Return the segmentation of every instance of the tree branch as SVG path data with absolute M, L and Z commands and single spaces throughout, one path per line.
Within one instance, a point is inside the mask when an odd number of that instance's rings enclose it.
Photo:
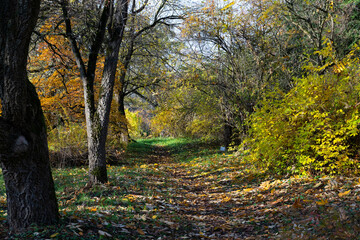
M 141 7 L 139 9 L 135 10 L 135 0 L 133 0 L 133 5 L 131 14 L 134 15 L 135 15 L 143 11 L 147 5 L 148 4 L 148 0 L 145 0 L 145 1 Z

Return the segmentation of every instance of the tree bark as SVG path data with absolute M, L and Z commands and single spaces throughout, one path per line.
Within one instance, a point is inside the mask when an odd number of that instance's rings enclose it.
M 123 57 L 122 65 L 123 63 L 123 68 L 120 75 L 120 82 L 119 80 L 120 85 L 118 91 L 118 109 L 119 119 L 121 120 L 120 125 L 120 141 L 126 145 L 129 143 L 129 136 L 128 123 L 126 118 L 125 107 L 126 86 L 127 84 L 125 83 L 126 75 L 128 69 L 130 65 L 131 59 L 134 51 L 134 47 L 135 39 L 133 31 L 133 25 L 130 30 L 131 31 L 130 38 L 130 45 L 124 58 Z
M 233 127 L 226 121 L 224 125 L 223 143 L 225 146 L 227 150 L 230 145 L 232 141 L 233 129 Z
M 125 94 L 121 87 L 118 92 L 118 113 L 120 117 L 120 121 L 119 125 L 120 131 L 120 136 L 119 136 L 122 143 L 126 145 L 128 144 L 130 139 L 129 134 L 128 124 L 125 111 L 125 101 L 124 103 Z
M 118 63 L 120 46 L 122 41 L 128 14 L 128 0 L 122 0 L 115 4 L 114 8 L 113 22 L 111 28 L 109 25 L 109 31 L 110 39 L 107 45 L 107 49 L 102 78 L 98 104 L 96 113 L 94 117 L 90 135 L 91 135 L 95 144 L 93 146 L 89 145 L 89 183 L 92 184 L 107 182 L 106 159 L 106 140 L 107 136 L 110 112 L 114 89 L 116 71 Z
M 90 50 L 87 68 L 83 59 L 75 36 L 72 30 L 70 19 L 68 12 L 68 0 L 63 0 L 60 2 L 62 9 L 66 26 L 66 33 L 71 43 L 73 52 L 75 56 L 76 62 L 80 71 L 80 77 L 83 82 L 85 106 L 85 115 L 87 128 L 89 171 L 89 186 L 99 183 L 104 183 L 108 182 L 106 164 L 106 142 L 111 104 L 114 89 L 115 77 L 119 55 L 119 51 L 123 36 L 128 14 L 128 0 L 114 1 L 108 1 L 104 2 L 103 10 L 99 22 L 96 35 Z M 94 80 L 96 68 L 96 64 L 102 44 L 104 43 L 105 29 L 108 29 L 109 37 L 105 44 L 106 54 L 97 107 L 95 106 L 94 91 Z
M 2 115 L 0 119 L 0 160 L 5 182 L 7 198 L 8 220 L 11 232 L 19 232 L 33 224 L 52 224 L 58 221 L 59 215 L 53 180 L 50 167 L 45 123 L 40 103 L 34 87 L 28 80 L 26 70 L 28 51 L 31 35 L 35 26 L 40 6 L 40 0 L 25 0 L 21 1 L 11 0 L 3 0 L 0 9 L 0 97 L 2 105 Z

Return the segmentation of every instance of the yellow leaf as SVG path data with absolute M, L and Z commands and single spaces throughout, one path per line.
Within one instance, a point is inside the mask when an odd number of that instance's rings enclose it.
M 275 189 L 272 189 L 271 191 L 271 195 L 273 195 L 275 191 Z
M 326 200 L 317 201 L 316 204 L 320 206 L 322 206 L 328 204 L 328 200 L 324 199 Z
M 260 187 L 264 190 L 268 190 L 270 187 L 270 181 L 266 181 L 266 182 L 261 183 Z
M 152 218 L 152 219 L 156 219 L 157 217 L 157 215 L 153 215 Z
M 230 7 L 235 4 L 235 1 L 232 2 L 228 4 L 224 7 L 220 10 L 222 11 Z
M 245 192 L 249 192 L 255 189 L 253 188 L 249 188 L 242 190 Z
M 97 208 L 91 208 L 90 211 L 92 212 L 96 212 L 97 210 Z
M 337 195 L 340 197 L 342 197 L 348 195 L 351 191 L 352 190 L 347 190 L 349 191 L 342 192 Z
M 51 235 L 50 238 L 54 238 L 59 235 L 59 233 L 55 233 Z

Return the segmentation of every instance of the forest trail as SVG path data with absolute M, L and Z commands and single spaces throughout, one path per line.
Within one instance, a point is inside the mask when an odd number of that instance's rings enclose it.
M 6 219 L 6 199 L 4 187 L 0 188 L 0 239 L 148 239 L 249 239 L 359 239 L 360 229 L 360 183 L 358 178 L 334 177 L 311 178 L 307 177 L 291 177 L 275 178 L 256 171 L 250 166 L 240 162 L 241 156 L 237 154 L 220 152 L 217 146 L 185 140 L 167 139 L 149 139 L 130 144 L 127 151 L 122 153 L 108 165 L 109 183 L 89 189 L 84 188 L 87 178 L 87 168 L 79 167 L 52 170 L 54 178 L 62 222 L 55 226 L 33 228 L 28 231 L 15 236 L 9 236 Z
M 217 177 L 217 172 L 207 175 L 196 174 L 188 168 L 187 163 L 179 162 L 176 159 L 171 153 L 171 149 L 163 146 L 153 146 L 152 154 L 149 155 L 148 162 L 155 165 L 163 173 L 158 176 L 154 175 L 152 181 L 158 185 L 156 190 L 157 194 L 151 208 L 155 208 L 169 216 L 171 220 L 163 220 L 171 230 L 166 234 L 163 239 L 167 239 L 166 235 L 171 239 L 242 239 L 246 234 L 246 229 L 238 227 L 236 212 L 242 206 L 227 196 L 232 190 L 227 181 L 219 181 Z M 178 221 L 173 221 L 175 217 Z
M 334 178 L 326 177 L 314 179 L 310 178 L 292 178 L 276 179 L 247 172 L 246 166 L 237 165 L 232 162 L 234 158 L 231 154 L 203 151 L 191 145 L 177 151 L 165 146 L 153 145 L 153 155 L 149 155 L 149 162 L 156 165 L 156 167 L 162 174 L 153 176 L 154 181 L 158 184 L 154 205 L 158 209 L 170 217 L 170 221 L 164 220 L 172 230 L 170 235 L 165 234 L 163 239 L 327 239 L 357 239 L 360 231 L 360 219 L 357 213 L 360 205 L 357 193 L 360 189 L 359 179 L 340 177 Z M 186 153 L 185 161 L 177 159 Z

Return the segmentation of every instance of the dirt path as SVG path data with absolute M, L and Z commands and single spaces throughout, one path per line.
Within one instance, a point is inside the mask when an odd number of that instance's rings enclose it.
M 155 179 L 166 184 L 160 185 L 156 203 L 158 208 L 167 213 L 169 217 L 168 223 L 173 233 L 161 239 L 359 239 L 360 219 L 358 214 L 360 207 L 358 192 L 360 188 L 358 179 L 330 178 L 313 179 L 309 178 L 263 179 L 259 176 L 247 175 L 239 176 L 244 169 L 233 167 L 222 167 L 221 161 L 210 171 L 205 166 L 203 170 L 193 162 L 176 163 L 176 159 L 169 154 L 170 150 L 160 147 L 155 152 L 156 156 L 150 158 L 152 163 L 157 164 L 157 168 L 161 171 L 160 179 Z
M 170 150 L 164 147 L 155 147 L 153 154 L 149 155 L 149 163 L 156 164 L 161 173 L 160 178 L 154 176 L 153 180 L 158 183 L 167 182 L 162 186 L 158 186 L 158 194 L 156 197 L 157 208 L 167 213 L 171 220 L 165 221 L 173 231 L 170 238 L 177 239 L 241 239 L 255 237 L 254 239 L 267 238 L 269 234 L 276 232 L 276 227 L 265 221 L 261 221 L 262 227 L 254 235 L 254 231 L 258 224 L 252 224 L 248 225 L 244 224 L 247 215 L 251 208 L 246 208 L 243 201 L 235 196 L 236 192 L 230 181 L 222 179 L 222 174 L 227 170 L 217 171 L 210 174 L 201 175 L 190 170 L 191 163 L 176 163 L 176 159 L 171 156 Z

